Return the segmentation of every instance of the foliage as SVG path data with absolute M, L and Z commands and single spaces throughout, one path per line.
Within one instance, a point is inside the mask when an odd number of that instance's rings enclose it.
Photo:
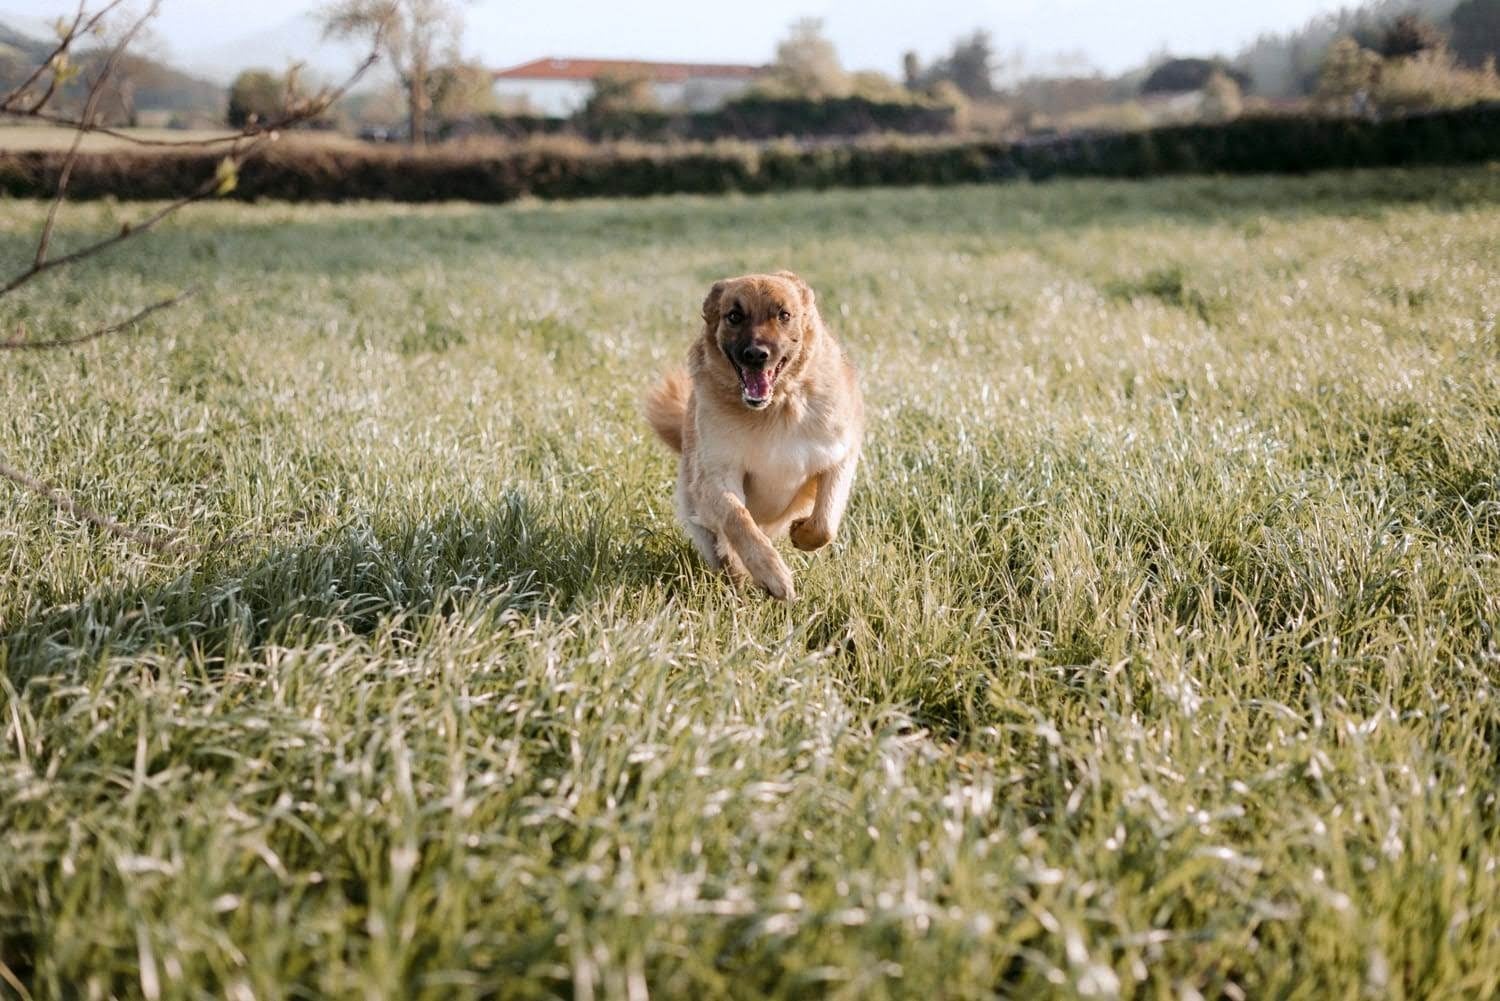
M 1209 77 L 1203 91 L 1202 119 L 1208 122 L 1227 122 L 1239 117 L 1244 109 L 1240 85 L 1233 77 L 1221 71 L 1217 71 Z
M 814 18 L 805 18 L 793 23 L 787 38 L 778 43 L 775 60 L 769 73 L 756 87 L 769 96 L 817 99 L 849 97 L 852 89 L 849 76 L 842 66 L 833 43 L 824 34 L 822 21 Z
M 1216 75 L 1224 76 L 1242 88 L 1249 85 L 1248 76 L 1218 60 L 1191 58 L 1169 59 L 1153 69 L 1142 85 L 1141 93 L 1147 95 L 1197 92 L 1205 90 Z
M 1065 177 L 1140 177 L 1200 173 L 1291 173 L 1376 166 L 1482 163 L 1500 159 L 1500 106 L 1474 106 L 1465 109 L 1378 121 L 1340 118 L 1241 118 L 1228 123 L 1179 126 L 1115 135 L 1073 135 L 1046 142 L 944 141 L 857 144 L 692 146 L 615 150 L 595 148 L 441 149 L 425 153 L 304 146 L 273 150 L 241 171 L 236 198 L 329 201 L 380 199 L 420 202 L 458 199 L 500 203 L 528 196 L 546 199 L 698 193 L 758 192 L 816 188 L 962 184 Z M 82 156 L 75 165 L 71 189 L 78 198 L 167 198 L 193 177 L 211 176 L 218 161 L 206 156 L 104 154 Z M 54 189 L 64 157 L 54 152 L 0 154 L 0 195 L 43 198 Z M 774 123 L 778 101 L 739 105 L 747 128 L 761 112 Z M 889 110 L 924 110 L 919 106 L 891 105 Z
M 1402 15 L 1415 14 L 1433 23 L 1444 24 L 1460 0 L 1369 0 L 1357 6 L 1342 6 L 1332 12 L 1316 16 L 1297 31 L 1264 35 L 1240 53 L 1234 62 L 1252 76 L 1254 93 L 1281 99 L 1314 94 L 1330 47 L 1339 38 L 1352 37 L 1364 48 L 1377 49 L 1388 25 Z
M 428 116 L 432 108 L 430 88 L 433 73 L 439 66 L 458 64 L 458 49 L 463 26 L 460 0 L 333 0 L 323 11 L 324 30 L 327 36 L 363 38 L 377 43 L 401 81 L 407 97 L 409 142 L 423 145 L 428 139 Z
M 584 120 L 597 119 L 603 116 L 625 113 L 660 110 L 657 96 L 650 80 L 644 76 L 605 75 L 594 80 L 591 93 L 583 111 Z
M 942 95 L 927 100 L 904 92 L 897 101 L 882 101 L 856 96 L 840 99 L 781 98 L 753 92 L 710 111 L 667 111 L 625 108 L 588 110 L 568 120 L 550 119 L 532 115 L 494 115 L 489 120 L 495 134 L 512 138 L 536 135 L 574 134 L 593 141 L 623 139 L 641 142 L 708 141 L 723 139 L 763 140 L 785 138 L 848 138 L 881 133 L 936 135 L 954 132 L 965 109 L 949 102 L 953 95 Z
M 1415 14 L 1404 14 L 1394 20 L 1382 34 L 1378 52 L 1387 59 L 1406 59 L 1445 48 L 1446 40 L 1442 32 L 1431 22 Z
M 135 520 L 182 527 L 195 551 L 152 555 L 11 491 L 0 515 L 0 964 L 36 998 L 521 998 L 1492 997 L 1500 992 L 1500 691 L 1500 451 L 1496 322 L 1500 173 L 1483 170 L 891 191 L 489 207 L 214 205 L 185 217 L 136 256 L 91 265 L 91 288 L 122 301 L 201 283 L 219 294 L 153 320 L 142 336 L 0 367 L 0 451 Z M 832 552 L 797 559 L 802 601 L 786 610 L 706 574 L 672 521 L 673 462 L 641 426 L 640 386 L 686 350 L 707 283 L 722 275 L 787 265 L 802 271 L 862 371 L 871 427 L 846 533 Z M 93 314 L 67 286 L 39 289 L 6 313 L 41 329 L 70 330 Z M 101 202 L 66 216 L 69 243 L 117 225 L 117 207 Z M 44 206 L 9 203 L 0 233 L 12 253 Z
M 1449 108 L 1459 108 L 1485 101 L 1500 101 L 1500 80 L 1492 63 L 1480 70 L 1470 70 L 1459 65 L 1453 55 L 1444 49 L 1436 49 L 1411 57 L 1386 63 L 1373 94 L 1374 101 L 1384 112 L 1398 114 Z
M 907 89 L 887 75 L 879 71 L 867 70 L 850 74 L 850 96 L 863 99 L 875 103 L 908 103 L 914 100 L 914 95 Z
M 288 103 L 289 87 L 287 78 L 266 70 L 248 69 L 237 75 L 230 87 L 226 119 L 230 127 L 239 128 L 257 122 L 274 120 L 283 113 Z
M 1452 28 L 1452 48 L 1462 61 L 1472 67 L 1482 67 L 1487 60 L 1500 58 L 1500 0 L 1466 0 L 1453 11 L 1451 20 Z
M 496 112 L 499 107 L 494 90 L 492 73 L 482 64 L 459 61 L 440 66 L 429 74 L 428 91 L 433 113 L 439 122 L 459 120 Z
M 980 29 L 956 40 L 950 53 L 922 71 L 914 53 L 909 55 L 906 68 L 909 85 L 916 89 L 931 91 L 940 82 L 951 82 L 967 97 L 973 99 L 992 99 L 997 93 L 994 81 L 996 54 L 992 37 L 988 31 Z
M 1358 110 L 1358 104 L 1371 94 L 1382 72 L 1382 60 L 1379 54 L 1362 47 L 1351 36 L 1337 40 L 1330 48 L 1319 78 L 1317 96 L 1326 108 L 1338 113 L 1350 113 Z

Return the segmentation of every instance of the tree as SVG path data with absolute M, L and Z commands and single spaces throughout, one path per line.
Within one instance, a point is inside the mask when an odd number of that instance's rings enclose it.
M 950 54 L 938 60 L 917 77 L 918 89 L 929 90 L 941 81 L 952 82 L 966 97 L 978 99 L 993 98 L 996 94 L 994 79 L 996 55 L 992 38 L 986 30 L 976 30 L 971 34 L 957 39 Z M 914 61 L 908 67 L 908 73 L 916 65 Z
M 850 77 L 850 91 L 851 95 L 879 103 L 899 103 L 908 102 L 913 98 L 909 91 L 886 74 L 876 70 L 866 70 L 853 73 Z
M 230 127 L 239 128 L 257 122 L 273 120 L 285 107 L 288 90 L 286 80 L 266 70 L 250 69 L 240 73 L 231 84 L 226 117 Z
M 650 81 L 646 76 L 638 74 L 633 75 L 607 74 L 594 79 L 592 92 L 583 109 L 585 117 L 593 118 L 621 113 L 658 109 L 659 103 Z
M 1468 66 L 1483 66 L 1488 59 L 1500 58 L 1500 0 L 1467 0 L 1455 8 L 1451 16 L 1452 38 L 1452 47 L 1457 56 Z
M 430 74 L 428 86 L 433 112 L 439 121 L 450 122 L 495 112 L 499 108 L 490 71 L 478 63 L 456 62 L 439 68 Z
M 1380 75 L 1382 60 L 1379 54 L 1363 48 L 1351 37 L 1338 39 L 1329 49 L 1317 83 L 1317 97 L 1329 110 L 1344 114 L 1355 111 L 1372 90 Z
M 971 35 L 958 39 L 947 61 L 947 77 L 969 98 L 985 98 L 994 96 L 995 90 L 993 79 L 995 55 L 992 39 L 988 31 L 976 30 Z
M 1190 93 L 1204 90 L 1215 73 L 1230 77 L 1242 90 L 1251 85 L 1248 76 L 1216 59 L 1190 58 L 1176 58 L 1164 61 L 1151 72 L 1142 85 L 1141 90 L 1143 94 L 1159 94 Z
M 1455 56 L 1445 48 L 1422 52 L 1416 56 L 1388 62 L 1383 69 L 1373 91 L 1373 100 L 1383 113 L 1398 114 L 1461 107 L 1481 102 L 1500 100 L 1500 81 L 1491 62 L 1478 71 L 1459 66 Z
M 427 137 L 427 116 L 431 109 L 430 76 L 437 67 L 455 61 L 462 30 L 460 5 L 452 0 L 335 0 L 323 13 L 325 35 L 331 37 L 365 37 L 383 52 L 400 80 L 407 97 L 409 140 L 412 144 L 425 144 Z
M 770 76 L 774 88 L 796 96 L 818 99 L 848 96 L 851 87 L 850 78 L 843 68 L 833 44 L 823 33 L 823 21 L 813 18 L 805 18 L 793 23 L 787 38 L 779 43 Z
M 1411 58 L 1425 52 L 1440 50 L 1446 46 L 1446 40 L 1441 31 L 1430 22 L 1414 14 L 1407 14 L 1399 17 L 1385 29 L 1381 37 L 1378 52 L 1387 59 Z
M 1227 122 L 1239 117 L 1243 109 L 1242 91 L 1235 79 L 1221 71 L 1217 71 L 1208 79 L 1203 92 L 1202 115 L 1205 120 L 1212 122 Z
M 922 71 L 919 55 L 914 51 L 906 51 L 903 56 L 903 79 L 907 88 L 914 90 L 921 86 Z

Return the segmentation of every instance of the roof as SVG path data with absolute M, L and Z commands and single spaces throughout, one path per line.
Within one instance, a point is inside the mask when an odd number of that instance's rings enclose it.
M 764 72 L 764 67 L 748 65 L 659 62 L 635 60 L 600 59 L 542 58 L 494 73 L 495 80 L 563 80 L 586 81 L 603 76 L 642 77 L 659 82 L 677 82 L 693 79 L 751 79 Z

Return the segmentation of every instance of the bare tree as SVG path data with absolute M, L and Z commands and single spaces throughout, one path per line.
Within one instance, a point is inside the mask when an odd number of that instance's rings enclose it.
M 120 75 L 130 47 L 158 11 L 160 0 L 153 0 L 137 13 L 124 9 L 124 0 L 108 0 L 95 8 L 81 0 L 76 13 L 58 24 L 58 41 L 12 90 L 0 96 L 0 116 L 64 126 L 73 130 L 73 138 L 61 164 L 56 185 L 29 262 L 7 277 L 0 272 L 0 300 L 39 278 L 137 239 L 191 203 L 230 193 L 237 186 L 240 168 L 287 128 L 320 115 L 337 100 L 376 62 L 381 35 L 376 32 L 370 53 L 343 85 L 292 102 L 273 120 L 250 123 L 239 131 L 205 139 L 175 140 L 149 139 L 100 124 L 106 95 L 119 94 Z M 53 235 L 86 137 L 95 132 L 135 146 L 224 150 L 214 172 L 175 200 L 123 224 L 117 231 L 66 253 L 53 253 Z M 0 477 L 113 534 L 162 551 L 180 550 L 181 544 L 126 525 L 84 507 L 56 488 L 11 467 L 0 455 Z M 0 338 L 0 351 L 42 350 L 68 348 L 130 330 L 149 316 L 175 305 L 191 293 L 184 291 L 137 309 L 125 318 L 76 335 L 36 340 L 22 328 Z M 80 68 L 77 49 L 84 40 L 102 35 L 111 39 L 103 53 L 90 58 L 88 70 Z M 80 111 L 61 110 L 58 99 L 76 79 L 86 83 Z
M 425 144 L 427 137 L 427 116 L 432 107 L 430 92 L 433 84 L 432 75 L 441 67 L 458 61 L 458 47 L 462 32 L 461 5 L 453 0 L 336 0 L 323 11 L 325 36 L 371 38 L 384 53 L 406 92 L 408 109 L 409 142 L 416 145 Z

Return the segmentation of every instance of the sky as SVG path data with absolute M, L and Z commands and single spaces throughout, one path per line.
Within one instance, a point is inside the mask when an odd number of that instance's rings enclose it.
M 869 2 L 865 0 L 757 0 L 753 3 L 717 3 L 704 0 L 554 0 L 548 3 L 478 0 L 467 5 L 464 54 L 499 68 L 543 56 L 616 57 L 707 62 L 768 62 L 788 25 L 804 15 L 821 18 L 846 67 L 899 74 L 903 52 L 915 49 L 926 61 L 947 51 L 953 39 L 980 26 L 990 30 L 1001 51 L 1023 50 L 1035 66 L 1050 66 L 1059 54 L 1111 73 L 1133 68 L 1162 50 L 1181 55 L 1231 54 L 1262 32 L 1291 29 L 1316 15 L 1343 6 L 1338 0 L 1257 0 L 1253 3 L 1195 0 L 924 0 L 919 3 Z M 159 47 L 177 62 L 222 78 L 243 67 L 229 64 L 279 48 L 305 49 L 317 43 L 300 16 L 318 8 L 307 0 L 165 0 L 154 30 Z M 0 0 L 0 20 L 20 26 L 74 11 L 77 0 Z M 331 70 L 342 53 L 325 51 L 308 59 L 312 65 Z

